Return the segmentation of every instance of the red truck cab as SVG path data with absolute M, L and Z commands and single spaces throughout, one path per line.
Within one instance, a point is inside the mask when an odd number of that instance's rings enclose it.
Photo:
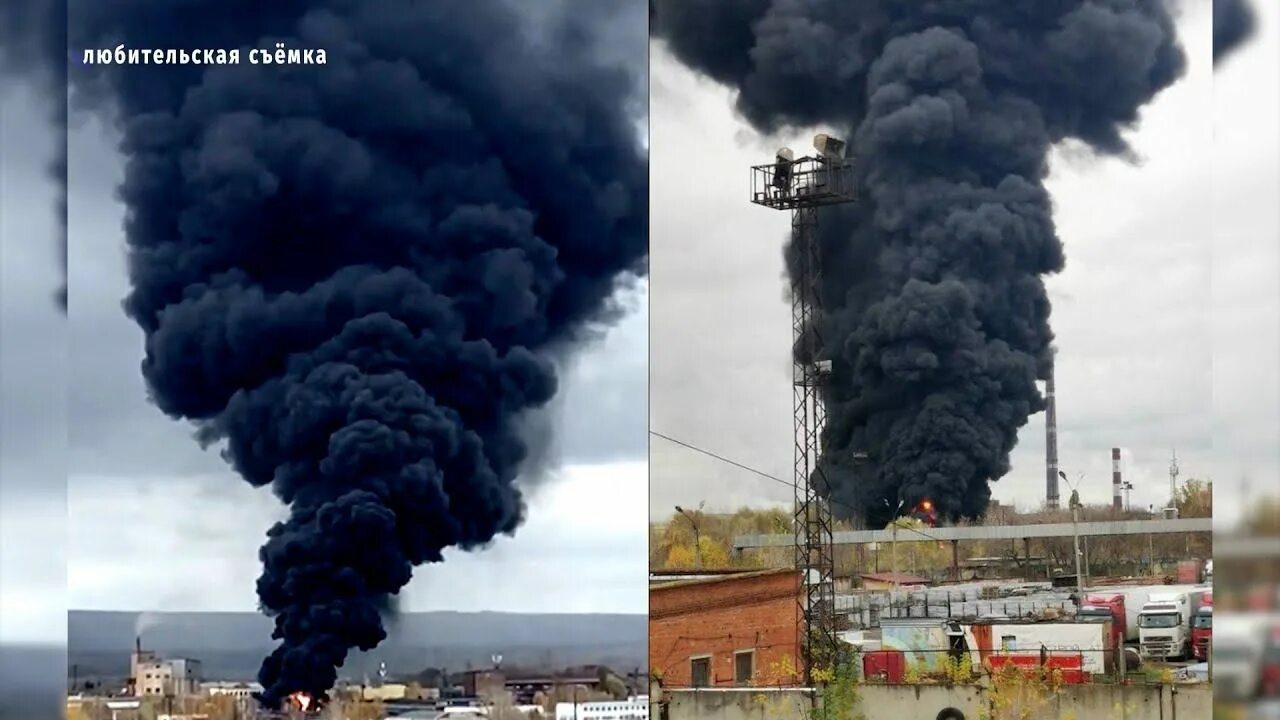
M 1093 616 L 1109 616 L 1112 623 L 1112 647 L 1119 647 L 1124 645 L 1127 631 L 1127 624 L 1125 604 L 1125 597 L 1121 594 L 1113 594 L 1105 595 L 1091 594 L 1086 595 L 1080 609 L 1079 614 L 1085 618 Z
M 1263 697 L 1270 698 L 1280 697 L 1280 620 L 1273 619 L 1268 630 L 1269 638 L 1264 648 L 1262 657 L 1259 688 L 1260 693 Z
M 1203 661 L 1207 658 L 1208 651 L 1212 642 L 1213 606 L 1212 592 L 1208 592 L 1203 596 L 1202 603 L 1191 618 L 1191 639 L 1193 656 L 1196 660 Z

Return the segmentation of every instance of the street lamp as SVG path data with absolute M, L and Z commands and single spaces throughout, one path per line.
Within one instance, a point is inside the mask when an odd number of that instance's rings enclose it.
M 896 507 L 892 509 L 891 542 L 891 575 L 890 608 L 892 612 L 896 598 L 896 592 L 898 585 L 896 542 L 898 530 L 898 518 L 906 500 L 901 497 Z M 884 501 L 885 506 L 889 508 L 889 502 L 886 498 Z
M 676 504 L 675 509 L 677 513 L 685 517 L 691 525 L 695 535 L 695 568 L 702 569 L 700 534 L 700 529 L 699 524 L 695 516 L 684 509 L 680 506 Z M 701 513 L 705 503 L 705 501 L 699 503 L 697 512 Z
M 1081 570 L 1081 558 L 1080 541 L 1078 529 L 1078 518 L 1080 503 L 1074 484 L 1071 484 L 1064 471 L 1059 470 L 1059 477 L 1070 486 L 1072 490 L 1071 503 L 1075 565 L 1077 584 L 1077 608 L 1084 603 L 1083 578 Z

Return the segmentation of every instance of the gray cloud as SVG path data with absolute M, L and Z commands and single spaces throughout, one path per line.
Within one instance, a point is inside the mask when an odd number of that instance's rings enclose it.
M 67 435 L 65 388 L 67 346 L 65 321 L 49 298 L 61 280 L 56 256 L 48 251 L 56 220 L 50 211 L 57 191 L 45 170 L 56 139 L 29 87 L 6 84 L 0 88 L 0 231 L 0 398 L 0 566 L 0 642 L 58 642 L 65 637 L 65 486 Z
M 259 571 L 256 554 L 262 533 L 284 514 L 281 506 L 234 477 L 102 478 L 86 474 L 72 478 L 69 505 L 68 589 L 74 607 L 91 609 L 220 610 L 253 610 L 257 604 L 252 585 Z M 502 537 L 482 553 L 449 552 L 444 563 L 422 569 L 404 591 L 402 607 L 408 610 L 450 609 L 543 612 L 644 612 L 647 606 L 647 529 L 643 516 L 647 469 L 643 460 L 623 463 L 565 466 L 530 499 L 529 519 L 513 538 Z
M 1277 495 L 1275 478 L 1280 477 L 1280 284 L 1276 283 L 1280 265 L 1280 217 L 1275 200 L 1280 196 L 1280 114 L 1275 92 L 1280 83 L 1280 6 L 1273 3 L 1253 3 L 1259 16 L 1255 35 L 1225 63 L 1220 63 L 1214 77 L 1213 239 L 1211 312 L 1213 319 L 1213 403 L 1212 410 L 1215 487 L 1215 527 L 1231 527 L 1251 500 L 1263 494 Z

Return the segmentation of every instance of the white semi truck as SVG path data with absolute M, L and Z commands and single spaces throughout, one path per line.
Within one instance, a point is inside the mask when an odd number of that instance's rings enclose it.
M 1142 608 L 1138 618 L 1140 650 L 1143 657 L 1163 659 L 1182 658 L 1188 657 L 1191 650 L 1190 623 L 1192 608 L 1190 592 L 1180 591 L 1176 592 L 1152 593 Z

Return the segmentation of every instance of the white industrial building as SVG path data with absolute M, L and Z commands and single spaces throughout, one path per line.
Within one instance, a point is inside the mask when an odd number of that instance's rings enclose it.
M 262 692 L 264 687 L 257 683 L 219 682 L 209 682 L 202 685 L 205 694 L 212 696 L 230 696 L 242 700 L 252 699 L 254 694 Z
M 136 697 L 153 696 L 178 696 L 196 694 L 201 688 L 201 666 L 198 660 L 182 658 L 165 659 L 150 651 L 143 650 L 139 639 L 131 658 L 131 678 L 133 693 Z
M 556 720 L 649 720 L 649 704 L 647 696 L 636 696 L 623 701 L 600 701 L 580 703 L 556 703 Z

